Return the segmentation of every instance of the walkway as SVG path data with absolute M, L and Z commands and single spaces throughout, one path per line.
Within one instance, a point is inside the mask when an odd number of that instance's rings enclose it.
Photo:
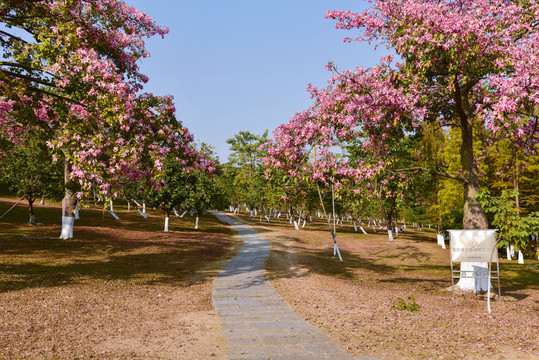
M 213 213 L 222 221 L 232 224 L 240 235 L 245 244 L 237 255 L 228 262 L 213 282 L 213 305 L 220 319 L 226 340 L 229 359 L 271 360 L 275 359 L 300 360 L 328 359 L 337 360 L 354 360 L 347 354 L 326 335 L 311 325 L 289 307 L 265 277 L 264 263 L 270 252 L 270 243 L 246 225 L 235 221 L 223 214 Z

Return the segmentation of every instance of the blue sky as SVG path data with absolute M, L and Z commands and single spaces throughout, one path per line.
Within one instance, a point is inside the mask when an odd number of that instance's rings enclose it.
M 351 69 L 360 66 L 371 67 L 386 53 L 382 47 L 375 51 L 374 46 L 357 42 L 343 43 L 344 36 L 356 36 L 352 31 L 335 30 L 335 21 L 323 18 L 326 10 L 345 10 L 362 11 L 369 3 L 359 0 L 211 0 L 125 0 L 129 4 L 150 15 L 158 24 L 170 27 L 170 33 L 163 39 L 155 37 L 147 41 L 147 47 L 152 57 L 142 60 L 141 69 L 151 79 L 144 90 L 159 95 L 174 95 L 178 117 L 198 141 L 212 144 L 221 162 L 226 162 L 229 151 L 225 140 L 242 130 L 260 134 L 266 129 L 273 131 L 279 124 L 286 123 L 296 112 L 308 108 L 312 102 L 306 88 L 309 83 L 323 88 L 331 75 L 324 67 L 331 60 L 341 69 Z

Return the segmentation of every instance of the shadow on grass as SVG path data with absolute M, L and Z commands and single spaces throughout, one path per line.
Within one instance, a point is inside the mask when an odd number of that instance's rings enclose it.
M 173 284 L 179 286 L 187 286 L 204 282 L 216 275 L 225 260 L 238 245 L 232 237 L 233 232 L 229 227 L 221 223 L 211 215 L 201 217 L 199 230 L 194 230 L 189 222 L 171 221 L 171 231 L 167 233 L 163 232 L 160 224 L 140 221 L 133 216 L 124 216 L 125 220 L 120 221 L 110 220 L 101 221 L 95 211 L 86 211 L 86 219 L 75 222 L 75 239 L 65 240 L 58 239 L 60 226 L 31 226 L 24 224 L 2 221 L 0 225 L 0 292 L 31 288 L 63 286 L 89 282 L 96 280 L 120 280 L 129 281 L 139 284 Z M 41 208 L 44 218 L 56 216 L 57 208 Z M 17 209 L 13 215 L 14 221 L 21 221 L 26 209 Z

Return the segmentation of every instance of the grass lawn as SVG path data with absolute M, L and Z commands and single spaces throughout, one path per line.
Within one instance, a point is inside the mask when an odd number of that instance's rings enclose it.
M 139 358 L 198 359 L 224 358 L 224 342 L 211 302 L 212 280 L 224 263 L 241 245 L 233 236 L 233 232 L 210 215 L 202 216 L 199 230 L 194 230 L 194 217 L 171 218 L 168 234 L 163 232 L 164 222 L 163 213 L 148 208 L 149 219 L 142 218 L 135 210 L 127 211 L 126 205 L 118 201 L 114 210 L 121 220 L 117 221 L 107 212 L 92 206 L 80 212 L 81 219 L 75 222 L 74 239 L 60 240 L 61 211 L 58 203 L 35 207 L 36 220 L 43 226 L 27 226 L 28 214 L 25 204 L 20 204 L 0 220 L 0 359 L 112 358 L 117 359 Z M 0 198 L 0 216 L 15 203 L 16 198 Z

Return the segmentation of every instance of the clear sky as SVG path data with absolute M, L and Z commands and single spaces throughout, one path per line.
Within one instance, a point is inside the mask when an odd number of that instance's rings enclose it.
M 197 141 L 212 144 L 221 162 L 226 162 L 229 152 L 227 139 L 244 130 L 260 135 L 266 129 L 273 131 L 279 124 L 286 123 L 296 112 L 308 108 L 312 102 L 306 88 L 308 84 L 324 87 L 331 74 L 324 67 L 331 60 L 341 69 L 352 69 L 358 66 L 370 67 L 377 63 L 386 50 L 381 47 L 375 52 L 374 46 L 357 42 L 343 43 L 344 36 L 355 37 L 356 33 L 335 29 L 335 21 L 323 18 L 326 10 L 345 10 L 362 11 L 369 3 L 359 0 L 124 0 L 149 15 L 159 24 L 170 28 L 170 33 L 163 39 L 155 37 L 147 41 L 147 47 L 152 57 L 142 60 L 141 69 L 151 79 L 144 90 L 159 95 L 174 95 L 178 118 L 194 134 Z

